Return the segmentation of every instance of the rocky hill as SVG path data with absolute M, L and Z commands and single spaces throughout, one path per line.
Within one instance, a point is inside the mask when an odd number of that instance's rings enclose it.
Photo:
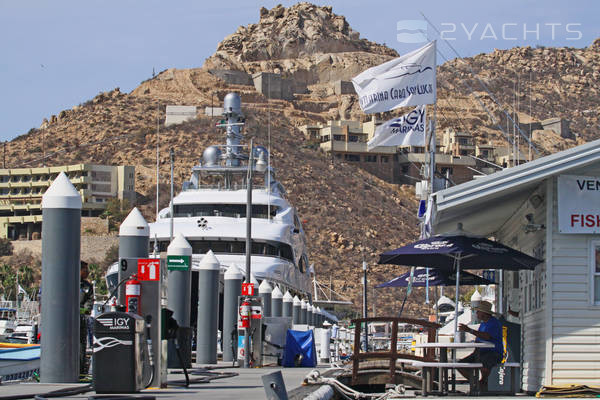
M 46 165 L 80 163 L 127 164 L 136 166 L 137 203 L 148 220 L 154 219 L 156 129 L 160 125 L 161 205 L 166 206 L 168 199 L 168 149 L 174 147 L 176 156 L 175 183 L 178 188 L 207 145 L 221 141 L 222 135 L 214 126 L 214 120 L 199 113 L 197 120 L 164 128 L 166 104 L 205 106 L 220 105 L 225 95 L 232 90 L 240 93 L 247 118 L 245 133 L 266 146 L 267 130 L 271 132 L 272 162 L 293 203 L 297 206 L 307 232 L 311 259 L 320 278 L 327 283 L 331 277 L 335 289 L 360 302 L 360 275 L 363 256 L 370 264 L 372 282 L 381 282 L 403 272 L 403 268 L 374 265 L 379 253 L 416 239 L 418 234 L 414 188 L 390 185 L 347 163 L 330 161 L 296 129 L 299 125 L 341 118 L 368 119 L 359 109 L 355 95 L 334 95 L 332 81 L 349 78 L 366 68 L 397 56 L 395 50 L 365 40 L 330 8 L 301 3 L 289 8 L 260 9 L 260 22 L 240 28 L 218 45 L 216 53 L 200 68 L 164 71 L 129 93 L 113 90 L 43 121 L 41 126 L 7 144 L 7 167 L 39 166 L 45 160 Z M 505 123 L 500 110 L 518 111 L 520 122 L 537 121 L 552 117 L 563 117 L 572 121 L 571 128 L 579 136 L 575 139 L 565 139 L 549 131 L 539 132 L 535 143 L 542 155 L 598 138 L 600 41 L 585 49 L 555 48 L 517 48 L 444 63 L 438 70 L 438 132 L 447 127 L 469 131 L 481 140 L 507 143 L 496 125 Z M 268 99 L 256 92 L 253 86 L 227 84 L 210 73 L 216 69 L 233 69 L 246 72 L 271 71 L 307 84 L 307 91 L 290 101 Z M 392 290 L 377 293 L 377 312 L 394 313 L 403 297 Z M 407 304 L 408 314 L 424 316 L 423 292 L 417 289 Z M 521 104 L 518 110 L 511 109 L 515 95 Z M 495 99 L 483 90 L 482 83 L 490 90 Z M 520 85 L 517 90 L 513 84 L 518 75 Z

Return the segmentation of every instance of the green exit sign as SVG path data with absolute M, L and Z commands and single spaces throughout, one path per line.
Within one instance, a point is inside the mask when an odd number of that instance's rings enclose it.
M 191 256 L 171 255 L 167 255 L 167 270 L 181 270 L 186 271 L 190 269 L 191 265 Z

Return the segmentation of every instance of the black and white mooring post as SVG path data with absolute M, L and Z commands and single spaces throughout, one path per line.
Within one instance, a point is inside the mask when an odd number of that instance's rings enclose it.
M 167 249 L 168 289 L 168 308 L 173 311 L 173 317 L 179 326 L 178 339 L 181 357 L 186 368 L 191 366 L 191 333 L 190 329 L 191 307 L 191 283 L 192 247 L 186 239 L 181 233 L 177 233 Z M 168 368 L 183 368 L 184 366 L 180 360 L 174 343 L 170 343 L 168 357 Z
M 294 300 L 292 296 L 289 291 L 286 291 L 282 299 L 282 316 L 285 317 L 291 317 L 293 322 L 293 304 Z
M 300 324 L 301 322 L 301 302 L 298 296 L 294 296 L 293 301 L 292 324 L 293 322 L 294 326 L 296 324 Z
M 81 213 L 82 204 L 81 197 L 64 172 L 61 172 L 42 197 L 42 280 L 43 284 L 42 298 L 43 333 L 41 337 L 41 362 L 40 367 L 41 383 L 74 383 L 79 381 L 79 337 L 80 319 L 79 321 Z
M 271 294 L 271 315 L 274 317 L 281 317 L 282 315 L 282 302 L 283 294 L 277 285 L 276 285 Z
M 238 303 L 238 297 L 241 293 L 243 275 L 239 267 L 235 265 L 231 265 L 224 275 L 224 289 L 223 322 L 223 333 L 222 337 L 223 349 L 223 361 L 234 361 L 237 357 L 237 351 L 238 337 L 237 333 Z
M 307 304 L 308 304 L 307 300 L 303 299 L 302 298 L 301 303 L 300 320 L 300 324 L 307 324 Z
M 220 264 L 211 249 L 203 257 L 199 265 L 198 282 L 198 305 L 197 334 L 196 363 L 203 364 L 217 364 L 217 343 L 218 321 L 219 291 L 219 284 Z
M 272 292 L 273 290 L 270 284 L 264 278 L 258 289 L 259 295 L 263 300 L 263 317 L 271 317 L 271 306 Z

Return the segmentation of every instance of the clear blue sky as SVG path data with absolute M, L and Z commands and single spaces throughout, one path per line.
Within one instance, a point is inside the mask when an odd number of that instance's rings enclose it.
M 271 8 L 277 4 L 292 5 L 290 1 L 268 1 L 256 2 L 245 0 L 211 1 L 157 0 L 58 0 L 54 1 L 0 0 L 0 140 L 9 140 L 41 124 L 43 118 L 87 101 L 100 92 L 120 87 L 122 92 L 128 92 L 152 75 L 152 70 L 199 67 L 214 52 L 219 41 L 242 25 L 258 22 L 260 6 Z M 522 45 L 585 47 L 600 35 L 600 2 L 591 0 L 566 2 L 558 0 L 541 1 L 521 0 L 499 1 L 428 1 L 411 2 L 392 0 L 371 1 L 357 0 L 314 1 L 321 5 L 332 5 L 334 12 L 345 16 L 353 29 L 359 31 L 362 37 L 393 47 L 401 53 L 417 48 L 420 44 L 398 43 L 398 21 L 422 19 L 420 10 L 440 29 L 462 56 L 467 56 Z M 447 57 L 453 58 L 454 54 L 442 42 L 439 47 Z M 435 33 L 430 26 L 427 33 L 434 39 Z

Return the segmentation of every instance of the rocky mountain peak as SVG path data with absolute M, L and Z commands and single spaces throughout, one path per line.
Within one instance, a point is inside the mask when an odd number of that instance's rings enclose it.
M 385 46 L 360 38 L 359 32 L 353 30 L 349 25 L 344 16 L 335 14 L 330 6 L 318 6 L 304 2 L 285 8 L 281 4 L 269 10 L 264 7 L 260 9 L 260 19 L 258 23 L 239 27 L 236 32 L 225 38 L 217 47 L 216 53 L 207 60 L 207 65 L 222 64 L 241 69 L 241 63 L 270 60 L 306 58 L 316 54 L 352 52 L 363 52 L 389 56 L 397 56 L 396 51 Z

